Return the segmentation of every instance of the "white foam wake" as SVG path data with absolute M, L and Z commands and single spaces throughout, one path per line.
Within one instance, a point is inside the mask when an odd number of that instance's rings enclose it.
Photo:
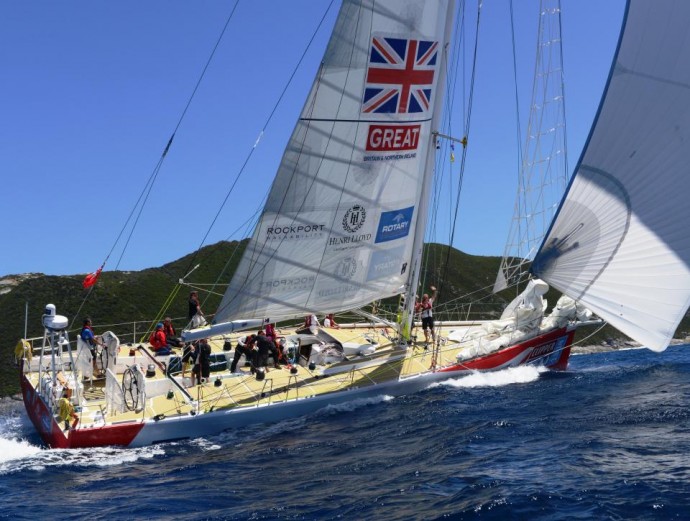
M 433 384 L 430 386 L 447 386 L 457 388 L 496 387 L 521 383 L 528 383 L 536 381 L 541 373 L 548 371 L 548 369 L 538 366 L 525 365 L 492 372 L 474 372 L 464 376 Z
M 394 399 L 394 396 L 384 395 L 374 397 L 357 399 L 339 404 L 329 405 L 319 412 L 322 414 L 329 414 L 335 412 L 351 412 L 358 408 L 370 405 L 389 401 Z
M 141 459 L 148 459 L 165 453 L 161 447 L 157 446 L 134 449 L 107 447 L 84 449 L 73 449 L 67 450 L 49 449 L 31 443 L 23 437 L 33 428 L 25 415 L 14 415 L 8 416 L 0 416 L 0 476 L 11 473 L 25 471 L 42 471 L 49 467 L 62 466 L 95 466 L 100 467 L 115 466 Z

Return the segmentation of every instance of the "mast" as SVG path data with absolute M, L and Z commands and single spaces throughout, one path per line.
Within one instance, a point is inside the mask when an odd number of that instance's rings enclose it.
M 404 310 L 399 326 L 398 336 L 404 341 L 408 341 L 414 316 L 415 301 L 421 272 L 421 265 L 428 214 L 431 189 L 435 169 L 437 132 L 441 121 L 441 112 L 444 105 L 441 101 L 445 93 L 448 50 L 448 46 L 451 40 L 455 8 L 455 0 L 450 0 L 448 4 L 444 36 L 443 51 L 441 55 L 437 92 L 438 96 L 431 122 L 431 131 L 429 137 L 422 190 L 418 208 L 413 247 L 413 255 L 408 279 L 405 290 Z

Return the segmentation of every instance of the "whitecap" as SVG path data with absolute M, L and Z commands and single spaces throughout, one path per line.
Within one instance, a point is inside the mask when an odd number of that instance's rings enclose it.
M 50 467 L 70 466 L 95 467 L 105 467 L 116 466 L 142 459 L 150 459 L 165 453 L 162 447 L 154 446 L 131 449 L 116 447 L 104 447 L 81 449 L 51 449 L 38 445 L 33 444 L 24 438 L 26 431 L 25 415 L 0 416 L 0 475 L 29 470 L 40 472 Z
M 497 387 L 520 383 L 528 383 L 536 381 L 541 373 L 548 371 L 545 367 L 539 366 L 526 365 L 497 371 L 485 372 L 473 372 L 460 377 L 433 384 L 429 387 L 444 386 L 458 388 Z
M 332 404 L 317 412 L 317 414 L 327 414 L 343 412 L 351 412 L 358 408 L 366 406 L 390 401 L 394 399 L 394 397 L 389 395 L 380 395 L 374 397 L 357 399 L 338 404 Z

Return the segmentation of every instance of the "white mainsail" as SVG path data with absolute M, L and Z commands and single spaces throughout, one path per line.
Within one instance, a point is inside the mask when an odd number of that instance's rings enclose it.
M 690 302 L 690 206 L 687 201 L 690 190 L 690 41 L 686 23 L 690 16 L 690 2 L 682 0 L 632 0 L 628 2 L 619 46 L 598 115 L 564 200 L 532 267 L 534 274 L 588 307 L 619 330 L 654 350 L 665 350 Z
M 354 308 L 400 292 L 408 276 L 428 154 L 432 145 L 431 132 L 437 128 L 435 106 L 440 103 L 443 88 L 442 75 L 453 10 L 453 0 L 425 2 L 402 0 L 346 0 L 341 7 L 329 45 L 310 93 L 286 149 L 262 215 L 237 270 L 216 313 L 215 322 L 250 317 L 286 318 L 313 311 L 335 312 Z

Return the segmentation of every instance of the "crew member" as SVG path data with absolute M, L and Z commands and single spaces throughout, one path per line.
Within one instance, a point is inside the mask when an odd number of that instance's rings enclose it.
M 277 339 L 278 337 L 274 324 L 270 323 L 266 325 L 265 332 L 265 336 L 269 338 L 276 344 L 277 344 Z
M 274 367 L 278 369 L 280 368 L 278 351 L 274 342 L 270 338 L 265 335 L 263 330 L 259 330 L 255 338 L 256 343 L 256 347 L 254 365 L 254 369 L 267 366 L 269 353 L 273 358 L 274 362 Z
M 335 322 L 334 317 L 334 313 L 329 313 L 324 320 L 324 327 L 329 328 L 339 329 L 341 327 Z
M 181 360 L 182 372 L 181 376 L 184 379 L 187 370 L 194 367 L 196 363 L 196 359 L 198 354 L 195 343 L 191 343 L 186 345 L 183 349 L 183 355 Z M 194 386 L 195 384 L 195 375 L 192 371 L 191 376 L 191 385 Z
M 156 356 L 163 356 L 171 354 L 171 349 L 167 342 L 166 336 L 163 330 L 163 323 L 157 323 L 155 331 L 151 335 L 149 341 L 153 348 L 155 352 Z
M 64 429 L 68 430 L 71 428 L 76 428 L 79 421 L 79 417 L 75 411 L 73 405 L 70 400 L 71 395 L 71 391 L 69 388 L 65 388 L 62 396 L 58 402 L 58 414 L 60 421 L 64 421 Z M 71 427 L 70 426 L 70 420 L 73 420 Z
M 193 375 L 196 376 L 197 382 L 197 386 L 207 381 L 210 376 L 210 363 L 211 349 L 207 339 L 202 339 L 198 341 L 197 349 L 198 353 L 194 367 L 192 371 Z
M 429 344 L 429 334 L 431 337 L 432 343 L 435 343 L 434 318 L 433 320 L 432 306 L 437 297 L 437 288 L 431 285 L 432 295 L 430 298 L 428 294 L 423 294 L 422 300 L 419 304 L 421 312 L 422 326 L 425 337 L 425 343 Z
M 165 317 L 163 324 L 163 330 L 166 337 L 166 341 L 168 346 L 173 347 L 182 347 L 184 343 L 182 341 L 177 335 L 176 331 L 172 323 L 171 317 Z
M 103 346 L 101 336 L 95 336 L 92 327 L 92 322 L 90 317 L 86 317 L 83 322 L 83 326 L 80 332 L 80 337 L 89 347 L 92 356 L 93 372 L 95 375 L 97 372 L 97 345 Z
M 233 360 L 230 369 L 233 374 L 236 370 L 238 362 L 242 355 L 245 355 L 246 361 L 251 363 L 253 356 L 252 351 L 254 344 L 254 335 L 247 335 L 239 338 L 235 347 L 235 352 Z
M 203 313 L 200 307 L 200 303 L 197 291 L 191 291 L 189 296 L 188 305 L 189 306 L 188 313 L 188 319 L 191 321 L 195 315 Z
M 312 334 L 317 334 L 320 325 L 318 319 L 315 314 L 305 316 L 305 320 L 304 327 L 310 330 Z

